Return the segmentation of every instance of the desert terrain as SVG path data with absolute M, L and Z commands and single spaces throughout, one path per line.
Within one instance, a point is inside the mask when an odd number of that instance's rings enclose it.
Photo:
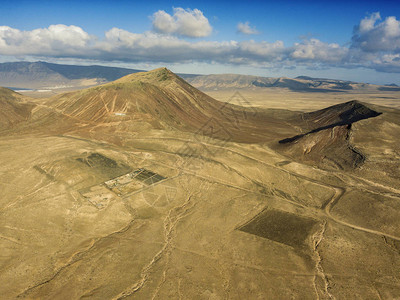
M 400 135 L 400 92 L 372 90 L 332 92 L 295 91 L 284 88 L 202 88 L 204 93 L 167 69 L 163 68 L 147 72 L 140 72 L 94 87 L 36 98 L 0 88 L 0 278 L 2 299 L 349 299 L 400 299 L 400 146 L 397 140 Z
M 308 112 L 328 107 L 332 105 L 354 100 L 400 109 L 400 92 L 382 91 L 350 91 L 345 93 L 339 92 L 322 93 L 296 92 L 278 88 L 272 89 L 259 88 L 257 89 L 225 89 L 215 90 L 201 89 L 206 93 L 212 97 L 220 101 L 232 101 L 232 103 L 240 105 L 239 97 L 232 97 L 237 93 L 246 100 L 242 102 L 244 106 L 247 101 L 251 106 L 268 108 L 285 109 Z

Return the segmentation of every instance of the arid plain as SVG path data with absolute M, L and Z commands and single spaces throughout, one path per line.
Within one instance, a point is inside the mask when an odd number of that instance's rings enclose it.
M 231 89 L 201 92 L 167 69 L 158 69 L 150 72 L 133 74 L 104 85 L 45 98 L 30 98 L 5 89 L 0 90 L 1 119 L 0 144 L 0 283 L 1 298 L 8 299 L 335 299 L 400 299 L 400 127 L 400 92 L 367 92 L 319 93 L 293 92 L 283 89 Z

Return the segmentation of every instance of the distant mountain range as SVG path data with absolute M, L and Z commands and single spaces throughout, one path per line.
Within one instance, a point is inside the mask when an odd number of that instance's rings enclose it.
M 355 100 L 310 113 L 293 112 L 282 110 L 245 108 L 227 103 L 221 106 L 220 102 L 195 88 L 183 79 L 164 67 L 152 71 L 130 74 L 106 84 L 77 91 L 57 94 L 42 103 L 37 103 L 31 98 L 19 94 L 5 88 L 0 88 L 0 136 L 2 130 L 20 130 L 55 132 L 59 134 L 82 131 L 82 134 L 92 133 L 92 128 L 101 125 L 105 131 L 99 133 L 102 138 L 111 134 L 107 131 L 123 122 L 124 132 L 146 133 L 150 128 L 166 130 L 171 129 L 199 134 L 199 127 L 202 135 L 244 143 L 257 143 L 272 142 L 273 148 L 297 160 L 317 165 L 324 168 L 353 169 L 364 163 L 366 155 L 351 146 L 352 124 L 365 119 L 374 118 L 382 114 L 372 106 Z M 217 75 L 201 76 L 189 75 L 193 82 L 205 86 L 248 87 L 256 83 L 256 87 L 281 87 L 317 89 L 345 90 L 363 84 L 326 79 L 298 78 L 270 78 L 236 75 Z M 392 115 L 389 109 L 385 110 L 386 121 L 397 125 L 399 122 L 398 113 Z M 231 121 L 232 115 L 240 119 L 240 126 Z M 78 75 L 65 74 L 73 78 L 78 79 Z M 374 130 L 372 124 L 367 132 Z M 379 111 L 385 109 L 379 106 Z
M 300 76 L 294 79 L 283 77 L 278 78 L 231 74 L 219 74 L 217 75 L 205 75 L 193 76 L 189 78 L 183 77 L 194 86 L 200 89 L 205 90 L 230 89 L 231 88 L 239 89 L 244 88 L 286 88 L 293 91 L 316 92 L 334 92 L 347 91 L 355 89 L 365 89 L 371 86 L 368 84 L 338 80 L 313 78 L 304 76 Z
M 113 81 L 129 74 L 144 71 L 141 70 L 115 67 L 67 65 L 49 63 L 45 62 L 9 62 L 11 63 L 0 63 L 0 86 L 7 87 L 11 87 L 15 90 L 28 89 L 48 89 L 53 90 L 63 88 L 80 88 L 93 86 Z M 178 74 L 193 86 L 201 90 L 238 89 L 283 88 L 299 92 L 345 92 L 353 90 L 379 91 L 400 91 L 400 87 L 394 84 L 382 86 L 356 82 L 321 78 L 314 78 L 306 76 L 300 76 L 293 79 L 284 77 L 274 78 L 248 75 L 228 74 L 200 75 L 192 74 Z
M 132 73 L 140 72 L 140 70 L 92 65 L 94 66 L 65 65 L 42 62 L 10 62 L 10 63 L 0 63 L 0 86 L 26 89 L 53 88 L 95 85 L 112 81 Z

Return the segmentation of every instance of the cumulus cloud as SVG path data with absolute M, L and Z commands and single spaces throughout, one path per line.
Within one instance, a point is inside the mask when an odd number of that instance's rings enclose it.
M 378 71 L 389 73 L 400 73 L 400 54 L 386 54 L 379 57 L 377 57 L 371 61 L 371 68 L 372 68 Z
M 278 41 L 273 43 L 263 42 L 259 43 L 252 41 L 236 42 L 238 41 L 202 41 L 192 42 L 181 39 L 175 36 L 161 34 L 153 32 L 146 32 L 142 34 L 136 34 L 118 28 L 114 28 L 105 33 L 106 39 L 97 44 L 97 54 L 100 50 L 101 59 L 111 59 L 124 61 L 147 62 L 190 62 L 194 61 L 236 64 L 267 63 L 273 61 L 278 61 L 284 59 L 285 48 L 282 41 Z
M 241 41 L 224 41 L 190 40 L 182 39 L 183 32 L 174 25 L 169 29 L 168 25 L 175 24 L 178 18 L 175 14 L 181 10 L 176 8 L 174 16 L 170 16 L 173 21 L 159 26 L 164 26 L 164 32 L 150 31 L 139 33 L 130 32 L 119 28 L 113 28 L 105 32 L 103 37 L 92 36 L 78 26 L 54 25 L 29 31 L 23 31 L 6 26 L 0 26 L 0 55 L 12 57 L 65 58 L 98 60 L 102 61 L 148 63 L 180 63 L 197 62 L 244 65 L 261 67 L 288 68 L 299 66 L 326 68 L 332 67 L 353 68 L 361 67 L 373 69 L 384 72 L 393 72 L 400 73 L 399 21 L 393 16 L 382 20 L 378 12 L 363 19 L 355 29 L 351 46 L 344 46 L 334 43 L 329 43 L 313 38 L 305 39 L 298 43 L 287 46 L 281 41 L 270 42 L 249 40 Z M 191 14 L 196 11 L 183 10 Z
M 358 25 L 358 30 L 362 33 L 367 32 L 373 29 L 376 22 L 376 21 L 381 19 L 380 13 L 378 12 L 376 12 L 368 16 L 361 20 L 359 26 Z
M 341 47 L 339 44 L 333 43 L 328 44 L 314 38 L 308 39 L 310 40 L 305 40 L 301 43 L 295 43 L 293 50 L 290 55 L 294 59 L 299 60 L 318 61 L 322 62 L 335 63 L 340 62 L 345 60 L 348 54 L 349 49 L 345 47 Z
M 393 16 L 388 17 L 384 20 L 380 22 L 381 18 L 379 12 L 370 15 L 361 20 L 360 24 L 355 27 L 352 39 L 352 48 L 359 48 L 367 52 L 389 51 L 400 52 L 400 22 Z
M 171 15 L 162 10 L 155 12 L 152 17 L 152 22 L 154 30 L 159 33 L 174 34 L 189 37 L 204 37 L 209 36 L 212 32 L 212 28 L 207 18 L 203 14 L 203 12 L 197 9 L 192 9 L 174 8 L 174 13 L 175 14 Z
M 195 61 L 229 63 L 240 63 L 269 62 L 273 60 L 283 60 L 285 49 L 283 42 L 279 41 L 273 43 L 248 41 L 241 42 L 233 41 L 188 41 L 172 35 L 167 35 L 150 31 L 142 33 L 134 33 L 118 28 L 113 28 L 105 33 L 105 37 L 101 39 L 91 36 L 78 27 L 61 25 L 53 25 L 48 28 L 29 31 L 21 31 L 8 27 L 0 27 L 0 55 L 27 56 L 76 57 L 112 61 L 141 62 L 186 62 Z
M 250 35 L 259 34 L 255 27 L 252 28 L 249 23 L 248 21 L 244 23 L 240 22 L 238 23 L 237 28 L 238 33 L 247 34 L 245 35 Z
M 142 62 L 175 62 L 179 63 L 195 61 L 235 64 L 245 64 L 263 66 L 289 66 L 293 64 L 318 62 L 319 63 L 330 63 L 342 61 L 348 49 L 335 44 L 326 44 L 316 39 L 306 40 L 291 47 L 286 47 L 282 41 L 277 41 L 272 43 L 264 41 L 258 42 L 252 40 L 239 42 L 235 41 L 188 41 L 172 35 L 161 34 L 156 32 L 134 33 L 118 28 L 113 28 L 106 32 L 104 39 L 98 39 L 89 35 L 80 28 L 62 25 L 56 25 L 57 30 L 51 26 L 47 29 L 42 29 L 25 32 L 10 28 L 0 29 L 0 55 L 34 55 L 58 57 L 73 57 L 88 58 L 109 61 Z
M 100 57 L 110 59 L 128 61 L 161 62 L 184 62 L 196 60 L 203 61 L 208 61 L 217 60 L 225 54 L 231 53 L 232 49 L 236 47 L 236 42 L 216 42 L 208 41 L 190 42 L 179 38 L 175 36 L 167 35 L 151 32 L 146 32 L 142 34 L 132 33 L 122 29 L 114 28 L 106 32 L 106 39 L 97 45 L 97 51 L 101 51 Z
M 79 54 L 97 38 L 91 36 L 78 26 L 68 26 L 59 24 L 57 25 L 52 25 L 47 28 L 42 28 L 29 31 L 22 31 L 6 26 L 0 26 L 0 52 L 4 55 L 24 55 L 28 52 L 32 55 L 53 55 L 59 52 L 71 55 L 75 54 Z

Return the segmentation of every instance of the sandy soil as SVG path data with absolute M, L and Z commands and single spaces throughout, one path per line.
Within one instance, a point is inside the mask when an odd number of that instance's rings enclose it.
M 400 92 L 387 92 L 383 91 L 377 92 L 362 92 L 354 91 L 342 93 L 318 93 L 292 92 L 285 89 L 273 88 L 265 88 L 263 89 L 219 90 L 215 91 L 206 90 L 205 92 L 217 100 L 234 103 L 252 105 L 261 107 L 272 108 L 286 109 L 304 111 L 312 111 L 330 106 L 336 104 L 354 100 L 358 100 L 363 102 L 395 108 L 400 108 Z
M 157 129 L 130 119 L 78 121 L 80 115 L 62 115 L 62 104 L 55 108 L 38 99 L 32 124 L 19 130 L 10 129 L 0 137 L 0 281 L 0 292 L 3 299 L 188 299 L 393 299 L 400 298 L 400 227 L 399 148 L 393 138 L 400 130 L 397 121 L 384 116 L 358 122 L 353 131 L 352 142 L 369 157 L 363 167 L 353 171 L 325 170 L 289 158 L 270 147 L 268 143 L 243 143 L 211 138 L 204 139 L 198 134 L 172 129 Z M 365 94 L 312 94 L 277 92 L 240 91 L 248 105 L 308 111 L 361 96 L 363 101 L 398 108 L 398 94 L 369 95 Z M 229 91 L 209 93 L 220 100 L 228 100 L 233 94 Z M 113 98 L 104 107 L 113 107 Z M 243 100 L 237 99 L 233 103 L 244 104 Z M 52 123 L 43 123 L 46 116 Z

